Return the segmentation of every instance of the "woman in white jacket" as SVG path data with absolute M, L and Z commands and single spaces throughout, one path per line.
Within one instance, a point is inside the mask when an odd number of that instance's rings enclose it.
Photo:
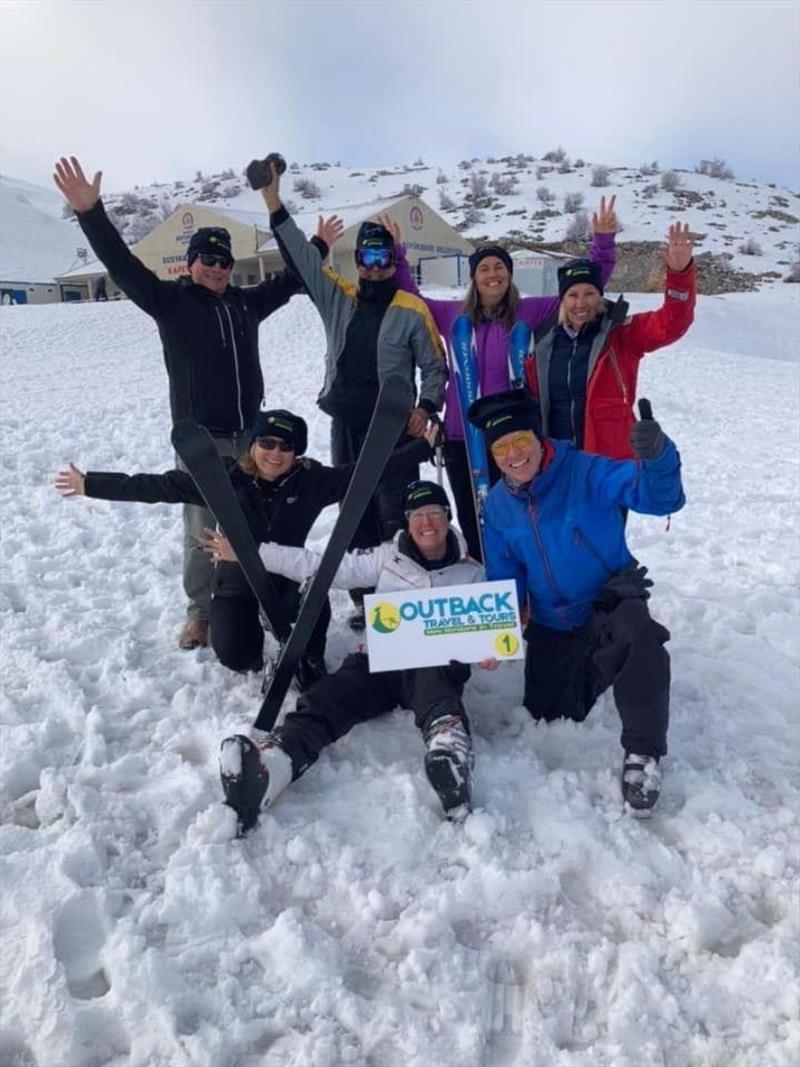
M 299 697 L 296 709 L 259 744 L 239 734 L 222 742 L 221 773 L 227 803 L 238 812 L 241 833 L 255 825 L 259 815 L 291 781 L 298 779 L 318 757 L 322 748 L 346 734 L 354 726 L 399 706 L 411 708 L 426 744 L 425 771 L 449 819 L 463 818 L 471 809 L 471 772 L 473 759 L 469 726 L 462 700 L 462 690 L 470 674 L 470 666 L 453 661 L 447 665 L 370 674 L 367 656 L 361 652 L 348 655 L 337 672 L 324 678 Z M 463 537 L 450 523 L 450 507 L 444 490 L 434 482 L 418 481 L 407 487 L 403 501 L 407 527 L 379 546 L 346 555 L 332 584 L 340 588 L 375 587 L 378 592 L 455 585 L 484 581 L 484 567 L 467 556 Z M 315 573 L 321 557 L 311 550 L 267 543 L 260 548 L 267 570 L 301 581 Z M 230 558 L 230 548 L 222 536 L 209 530 L 204 547 L 218 558 Z

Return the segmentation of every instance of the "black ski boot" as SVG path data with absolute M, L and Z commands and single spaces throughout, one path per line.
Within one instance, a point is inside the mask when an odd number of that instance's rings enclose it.
M 633 753 L 626 753 L 624 758 L 621 782 L 623 798 L 627 809 L 635 818 L 648 818 L 659 797 L 661 788 L 661 773 L 657 757 L 640 755 Z
M 222 741 L 220 751 L 220 774 L 226 804 L 236 811 L 238 819 L 238 836 L 242 836 L 256 825 L 260 814 L 292 780 L 292 768 L 290 756 L 269 737 L 258 743 L 242 735 L 235 735 Z
M 323 655 L 308 653 L 302 657 L 295 673 L 295 678 L 300 692 L 304 692 L 327 675 L 327 671 Z
M 471 739 L 459 715 L 447 715 L 436 719 L 430 726 L 425 736 L 426 749 L 425 770 L 430 783 L 440 799 L 447 818 L 453 821 L 461 821 L 472 811 L 472 769 L 474 761 Z

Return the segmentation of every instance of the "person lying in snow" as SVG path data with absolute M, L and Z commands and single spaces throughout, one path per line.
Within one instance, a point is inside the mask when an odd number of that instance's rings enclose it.
M 623 507 L 645 514 L 668 515 L 684 506 L 679 453 L 654 420 L 647 401 L 640 401 L 641 420 L 635 423 L 629 438 L 636 461 L 618 461 L 576 450 L 570 442 L 549 440 L 542 433 L 538 404 L 521 389 L 477 400 L 468 411 L 469 420 L 481 430 L 503 477 L 490 491 L 484 512 L 487 579 L 516 579 L 521 605 L 528 603 L 524 704 L 537 721 L 564 718 L 583 721 L 601 693 L 611 685 L 622 722 L 622 790 L 625 803 L 636 814 L 648 814 L 660 795 L 660 759 L 667 751 L 670 678 L 670 660 L 664 645 L 670 633 L 651 618 L 646 603 L 652 583 L 626 547 Z
M 261 410 L 256 419 L 249 450 L 235 461 L 228 460 L 230 478 L 256 541 L 273 541 L 283 545 L 302 546 L 322 509 L 344 499 L 355 464 L 330 467 L 306 457 L 307 427 L 305 420 L 287 409 Z M 215 569 L 209 614 L 211 644 L 221 663 L 235 671 L 256 671 L 262 668 L 264 634 L 260 621 L 258 603 L 238 564 L 221 561 Z M 90 471 L 84 474 L 72 464 L 57 475 L 54 486 L 65 496 L 85 496 L 109 500 L 205 504 L 191 474 L 177 469 L 160 474 L 128 474 Z M 326 673 L 324 658 L 330 609 L 327 604 L 321 614 L 297 671 L 299 687 L 308 686 Z M 300 598 L 298 582 L 277 574 L 274 583 L 292 620 L 296 619 Z M 431 454 L 428 439 L 414 441 L 394 455 L 388 464 L 426 461 Z
M 370 674 L 367 655 L 359 652 L 348 655 L 339 669 L 302 694 L 295 709 L 259 743 L 240 734 L 223 740 L 220 757 L 222 782 L 227 804 L 237 811 L 241 833 L 255 826 L 260 812 L 316 761 L 322 748 L 346 734 L 355 724 L 372 719 L 398 706 L 411 708 L 426 745 L 425 771 L 449 819 L 462 819 L 471 809 L 472 744 L 461 692 L 470 675 L 470 666 L 452 660 L 449 665 Z M 405 528 L 379 546 L 346 554 L 333 582 L 339 589 L 373 585 L 379 591 L 447 586 L 484 581 L 484 567 L 467 556 L 464 538 L 450 523 L 450 508 L 445 491 L 434 482 L 418 481 L 407 486 L 403 502 Z M 312 575 L 319 565 L 320 553 L 266 542 L 260 550 L 268 570 L 302 581 Z M 234 559 L 231 547 L 224 537 L 209 530 L 204 546 L 215 558 Z M 480 664 L 487 668 L 497 665 L 493 659 Z

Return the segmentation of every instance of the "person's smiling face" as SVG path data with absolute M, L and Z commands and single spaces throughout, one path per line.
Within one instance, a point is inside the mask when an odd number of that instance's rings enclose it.
M 531 480 L 538 472 L 542 456 L 542 445 L 532 430 L 515 430 L 497 439 L 491 446 L 491 453 L 502 474 L 506 475 L 516 482 L 525 483 Z

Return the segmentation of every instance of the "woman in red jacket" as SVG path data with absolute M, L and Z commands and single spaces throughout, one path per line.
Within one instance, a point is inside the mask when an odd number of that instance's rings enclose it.
M 695 271 L 692 258 L 694 242 L 687 225 L 675 223 L 669 229 L 666 251 L 661 254 L 666 266 L 665 300 L 658 310 L 627 317 L 628 305 L 621 297 L 614 303 L 605 300 L 598 264 L 589 260 L 572 260 L 558 270 L 560 304 L 557 324 L 536 344 L 534 352 L 526 362 L 526 382 L 531 395 L 539 400 L 545 437 L 571 440 L 577 448 L 619 459 L 632 458 L 628 435 L 635 421 L 633 410 L 639 362 L 644 354 L 673 343 L 683 336 L 693 320 L 695 301 Z

